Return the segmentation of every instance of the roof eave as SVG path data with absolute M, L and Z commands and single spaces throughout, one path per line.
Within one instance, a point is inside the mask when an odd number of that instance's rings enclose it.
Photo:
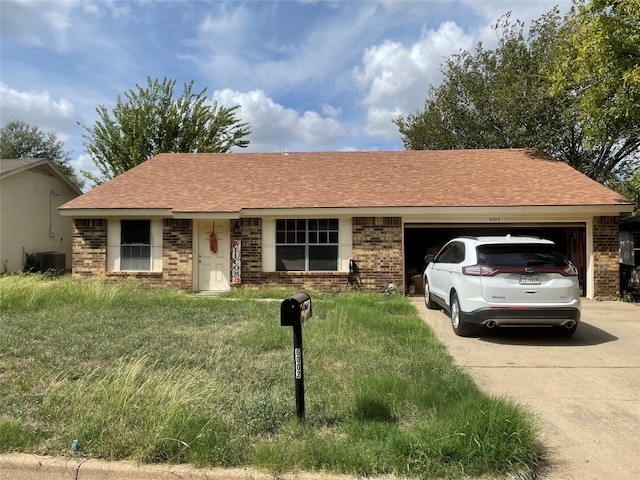
M 79 218 L 134 217 L 157 217 L 200 220 L 209 219 L 234 219 L 256 217 L 293 217 L 398 216 L 406 218 L 419 217 L 487 217 L 487 221 L 502 216 L 517 217 L 524 215 L 539 218 L 575 216 L 615 216 L 635 210 L 633 204 L 606 204 L 604 205 L 564 205 L 542 206 L 427 206 L 365 207 L 312 207 L 290 208 L 251 208 L 238 211 L 177 211 L 167 208 L 125 208 L 121 209 L 83 208 L 60 208 L 60 215 Z
M 60 208 L 58 213 L 62 216 L 77 218 L 97 218 L 120 217 L 165 217 L 173 217 L 171 209 L 139 208 L 110 209 L 104 208 Z

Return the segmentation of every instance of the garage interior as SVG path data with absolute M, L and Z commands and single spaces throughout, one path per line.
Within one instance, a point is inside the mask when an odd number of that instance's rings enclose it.
M 435 255 L 442 246 L 450 239 L 460 236 L 500 236 L 510 234 L 514 236 L 520 235 L 535 236 L 553 241 L 561 252 L 578 268 L 581 294 L 585 296 L 586 254 L 586 229 L 584 224 L 501 224 L 443 225 L 408 223 L 404 225 L 404 254 L 406 282 L 408 293 L 412 290 L 411 285 L 415 288 L 415 293 L 422 293 L 421 280 L 413 281 L 416 275 L 421 275 L 425 267 L 424 259 L 426 255 L 431 254 Z

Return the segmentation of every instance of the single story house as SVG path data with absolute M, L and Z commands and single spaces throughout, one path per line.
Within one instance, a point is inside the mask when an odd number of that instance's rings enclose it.
M 533 234 L 554 240 L 579 269 L 585 297 L 617 295 L 619 291 L 619 214 L 634 210 L 630 201 L 559 161 L 522 149 L 490 150 L 329 152 L 285 153 L 161 154 L 60 207 L 61 214 L 73 218 L 73 274 L 79 276 L 133 277 L 145 283 L 193 291 L 225 291 L 238 286 L 260 287 L 266 285 L 337 291 L 346 289 L 350 258 L 358 264 L 363 288 L 380 291 L 388 281 L 404 289 L 424 267 L 424 254 L 434 252 L 449 238 L 457 235 L 500 234 Z
M 0 159 L 0 273 L 15 272 L 21 271 L 26 266 L 41 270 L 71 270 L 72 236 L 72 218 L 61 217 L 58 207 L 83 193 L 68 180 L 50 160 L 41 158 L 23 158 L 21 159 Z
M 621 215 L 620 226 L 620 245 L 621 279 L 621 293 L 628 291 L 633 291 L 640 292 L 640 216 L 625 213 Z

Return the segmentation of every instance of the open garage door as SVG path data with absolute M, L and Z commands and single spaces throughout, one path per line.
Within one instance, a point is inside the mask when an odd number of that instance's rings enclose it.
M 425 266 L 424 257 L 428 254 L 435 254 L 449 239 L 460 236 L 505 235 L 530 235 L 552 240 L 563 254 L 567 256 L 578 269 L 580 284 L 583 296 L 585 295 L 586 255 L 586 226 L 580 223 L 574 224 L 477 224 L 459 225 L 406 223 L 404 230 L 404 248 L 405 272 L 409 286 L 414 276 L 423 272 Z

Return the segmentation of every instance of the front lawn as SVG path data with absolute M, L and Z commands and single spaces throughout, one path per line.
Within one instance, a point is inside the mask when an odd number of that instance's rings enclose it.
M 481 393 L 466 373 L 454 366 L 451 358 L 405 297 L 358 293 L 327 295 L 312 293 L 314 317 L 303 326 L 306 422 L 297 421 L 294 390 L 292 328 L 279 326 L 280 301 L 295 291 L 271 291 L 272 300 L 245 292 L 206 298 L 175 292 L 140 290 L 128 285 L 106 286 L 96 282 L 77 282 L 68 277 L 50 279 L 40 276 L 0 276 L 0 452 L 20 451 L 154 462 L 187 462 L 197 466 L 251 466 L 274 473 L 294 471 L 322 471 L 366 476 L 386 474 L 425 478 L 515 474 L 532 475 L 541 450 L 532 416 L 519 405 Z

